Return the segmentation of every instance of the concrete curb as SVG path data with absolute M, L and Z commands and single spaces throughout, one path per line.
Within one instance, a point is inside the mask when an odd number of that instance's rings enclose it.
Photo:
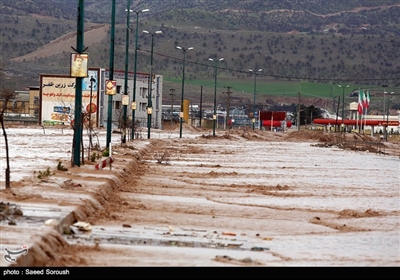
M 97 211 L 104 210 L 104 206 L 115 190 L 117 190 L 125 184 L 132 183 L 129 179 L 131 174 L 135 173 L 138 163 L 145 154 L 149 152 L 148 145 L 134 151 L 119 147 L 113 150 L 118 154 L 113 157 L 115 160 L 112 166 L 112 170 L 107 169 L 101 170 L 94 170 L 94 165 L 85 165 L 81 167 L 72 168 L 68 173 L 58 173 L 48 181 L 44 183 L 37 182 L 35 186 L 26 186 L 11 190 L 19 195 L 32 195 L 32 188 L 36 187 L 38 192 L 46 196 L 46 200 L 53 204 L 42 203 L 48 208 L 41 209 L 40 221 L 36 221 L 34 228 L 29 223 L 25 226 L 15 225 L 1 225 L 1 228 L 8 230 L 2 231 L 0 243 L 1 245 L 1 266 L 12 267 L 22 267 L 45 266 L 46 263 L 62 252 L 62 250 L 69 244 L 62 236 L 66 230 L 77 221 L 85 221 L 90 217 L 96 215 Z M 28 254 L 12 257 L 16 259 L 16 263 L 10 263 L 4 260 L 4 256 L 6 252 L 3 248 L 19 248 L 23 245 L 28 245 Z M 58 205 L 73 205 L 73 207 L 69 206 L 69 210 L 57 216 L 59 223 L 54 226 L 48 226 L 44 224 L 45 221 L 55 217 L 54 209 Z M 72 176 L 74 183 L 78 182 L 85 188 L 77 190 L 60 190 L 60 185 L 64 182 L 67 177 L 70 181 Z M 9 243 L 7 239 L 9 231 L 11 236 L 16 227 L 24 233 L 22 237 L 13 240 L 14 245 Z M 36 211 L 29 208 L 31 203 L 18 201 L 10 201 L 19 205 L 23 212 L 31 213 Z M 88 176 L 95 176 L 97 182 L 94 182 L 95 187 L 84 186 Z M 22 216 L 25 220 L 34 219 L 38 220 L 38 217 L 25 215 Z M 59 212 L 62 212 L 62 206 L 59 206 Z M 49 200 L 47 195 L 51 197 L 53 195 Z

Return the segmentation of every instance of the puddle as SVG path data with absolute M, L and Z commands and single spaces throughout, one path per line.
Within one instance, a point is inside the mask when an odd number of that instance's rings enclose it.
M 180 230 L 172 232 L 158 228 L 143 228 L 120 229 L 112 227 L 93 226 L 91 231 L 88 232 L 82 231 L 71 225 L 74 234 L 64 234 L 63 236 L 69 244 L 74 244 L 89 245 L 104 244 L 127 245 L 167 246 L 182 247 L 223 249 L 261 251 L 267 251 L 270 249 L 261 244 L 247 238 L 234 236 L 230 237 L 216 233 L 209 233 L 208 231 Z

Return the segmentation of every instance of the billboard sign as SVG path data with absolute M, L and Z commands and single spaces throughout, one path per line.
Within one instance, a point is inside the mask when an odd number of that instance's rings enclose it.
M 75 109 L 76 79 L 68 76 L 41 75 L 40 79 L 41 115 L 41 120 L 43 125 L 52 125 L 59 124 L 70 125 L 75 116 Z M 98 102 L 98 82 L 97 71 L 90 70 L 88 77 L 82 80 L 82 113 L 86 114 L 90 114 L 90 121 L 93 126 L 97 126 Z M 84 118 L 84 123 L 87 118 Z

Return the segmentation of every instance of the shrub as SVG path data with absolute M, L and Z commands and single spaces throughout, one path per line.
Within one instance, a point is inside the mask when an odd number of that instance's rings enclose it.
M 57 170 L 62 171 L 68 171 L 68 169 L 63 166 L 61 162 L 59 162 L 57 166 Z
M 39 171 L 39 176 L 38 174 L 37 178 L 42 179 L 46 178 L 52 175 L 49 167 L 44 171 Z
M 169 153 L 164 151 L 165 152 L 159 152 L 154 154 L 154 158 L 158 161 L 156 162 L 160 164 L 165 161 L 165 163 L 168 163 L 169 161 L 169 155 L 170 157 Z
M 91 159 L 90 157 L 91 162 L 94 162 L 102 157 L 101 154 L 97 153 L 93 153 L 92 155 L 91 153 Z

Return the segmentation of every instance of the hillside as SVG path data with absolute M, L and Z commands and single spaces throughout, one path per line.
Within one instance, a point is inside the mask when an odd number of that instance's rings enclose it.
M 59 37 L 38 49 L 28 54 L 11 59 L 11 61 L 19 62 L 28 60 L 32 60 L 49 57 L 66 52 L 71 52 L 71 46 L 76 46 L 76 32 L 71 32 Z M 84 34 L 85 42 L 87 46 L 91 46 L 97 44 L 106 39 L 106 37 L 109 31 L 109 25 L 105 24 L 99 24 L 86 29 Z

